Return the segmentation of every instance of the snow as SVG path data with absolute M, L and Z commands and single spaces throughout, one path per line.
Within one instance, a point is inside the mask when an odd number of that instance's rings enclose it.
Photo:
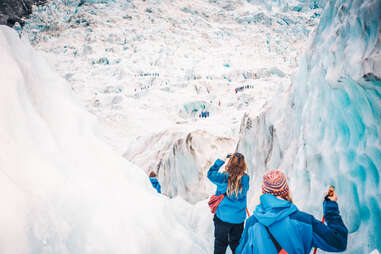
M 31 48 L 27 41 L 19 39 L 17 33 L 9 28 L 0 26 L 0 46 L 3 53 L 0 61 L 1 81 L 4 91 L 1 95 L 0 116 L 1 125 L 0 134 L 2 152 L 0 156 L 2 214 L 0 221 L 2 238 L 0 244 L 3 253 L 149 253 L 160 248 L 160 253 L 178 253 L 179 248 L 185 253 L 210 253 L 210 243 L 198 235 L 195 226 L 190 223 L 195 216 L 192 212 L 195 208 L 180 199 L 170 200 L 164 196 L 156 194 L 143 171 L 119 156 L 95 136 L 97 129 L 96 119 L 75 102 L 65 80 L 59 77 L 40 54 Z M 209 213 L 206 207 L 201 207 L 205 214 Z
M 189 1 L 52 0 L 45 6 L 36 7 L 23 30 L 17 27 L 21 40 L 9 28 L 1 27 L 0 46 L 3 57 L 0 61 L 0 79 L 5 92 L 0 95 L 0 146 L 7 154 L 0 154 L 1 184 L 4 216 L 0 217 L 1 232 L 6 236 L 0 240 L 1 249 L 6 253 L 173 253 L 213 253 L 213 224 L 206 200 L 215 188 L 205 177 L 207 170 L 214 160 L 236 150 L 244 154 L 248 163 L 252 186 L 249 192 L 249 210 L 257 204 L 264 170 L 278 168 L 287 172 L 294 200 L 300 208 L 321 218 L 321 194 L 331 183 L 336 186 L 343 218 L 351 233 L 347 253 L 368 253 L 380 249 L 380 138 L 380 39 L 379 26 L 380 1 L 273 1 Z M 152 170 L 158 173 L 164 195 L 158 195 L 148 181 L 147 173 Z M 202 110 L 210 112 L 210 118 L 198 118 Z M 247 85 L 253 86 L 237 93 L 233 89 Z
M 179 148 L 177 142 L 186 138 L 192 132 L 204 133 L 205 139 L 214 142 L 212 136 L 237 141 L 242 117 L 247 110 L 260 111 L 265 104 L 290 84 L 290 77 L 297 67 L 297 60 L 304 48 L 309 33 L 319 21 L 315 15 L 321 9 L 306 10 L 306 12 L 284 11 L 285 6 L 278 7 L 276 2 L 271 13 L 254 3 L 239 1 L 226 3 L 218 2 L 192 1 L 192 5 L 183 1 L 147 1 L 143 2 L 103 1 L 99 3 L 57 0 L 44 7 L 37 8 L 23 31 L 35 48 L 46 52 L 49 60 L 61 77 L 65 78 L 79 101 L 98 118 L 103 128 L 99 136 L 117 152 L 135 163 L 145 171 L 156 170 L 163 184 L 163 190 L 171 197 L 178 194 L 192 203 L 208 196 L 213 186 L 203 178 L 209 166 L 217 156 L 223 156 L 236 148 L 232 141 L 229 147 L 222 143 L 215 144 L 216 149 L 201 149 L 198 154 L 205 152 L 210 155 L 197 158 L 184 147 L 180 148 L 186 159 L 171 155 L 171 151 Z M 198 118 L 202 110 L 210 112 L 210 118 Z M 254 87 L 235 93 L 234 89 L 247 85 Z M 204 140 L 198 139 L 200 144 L 193 144 L 197 149 L 203 146 Z M 178 173 L 176 178 L 171 177 L 169 171 Z M 193 181 L 197 175 L 199 179 L 198 184 Z M 242 20 L 253 16 L 257 19 Z M 289 20 L 287 25 L 281 20 Z

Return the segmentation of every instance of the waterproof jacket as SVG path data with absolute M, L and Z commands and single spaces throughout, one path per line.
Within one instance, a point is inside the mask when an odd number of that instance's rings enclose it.
M 266 225 L 275 238 L 280 244 L 284 250 L 291 254 L 308 254 L 314 246 L 328 252 L 336 252 L 345 251 L 347 244 L 348 231 L 343 222 L 339 213 L 337 202 L 331 201 L 324 201 L 323 206 L 324 215 L 327 225 L 315 219 L 312 215 L 299 211 L 295 205 L 288 201 L 279 199 L 271 194 L 263 194 L 260 198 L 261 203 L 256 208 L 252 216 L 248 219 L 238 247 L 235 254 L 273 254 L 277 253 L 276 249 L 267 232 L 264 225 Z
M 148 178 L 150 179 L 152 185 L 157 191 L 157 192 L 161 194 L 161 187 L 159 182 L 157 178 L 153 177 Z
M 247 192 L 249 188 L 249 175 L 244 175 L 241 179 L 242 190 L 238 197 L 234 194 L 231 196 L 226 195 L 219 205 L 215 213 L 217 217 L 221 220 L 225 222 L 236 224 L 239 224 L 245 221 L 246 216 L 247 198 Z M 213 165 L 210 168 L 208 172 L 208 179 L 217 185 L 216 196 L 223 194 L 227 192 L 228 180 L 228 173 L 223 173 L 217 172 L 224 163 L 224 161 L 217 159 Z

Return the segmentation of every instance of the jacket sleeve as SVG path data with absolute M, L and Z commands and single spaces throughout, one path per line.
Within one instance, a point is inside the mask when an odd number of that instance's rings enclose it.
M 219 183 L 223 183 L 225 180 L 225 174 L 221 173 L 218 172 L 218 171 L 224 163 L 224 161 L 217 159 L 214 163 L 210 168 L 207 174 L 208 179 L 214 183 L 216 184 Z
M 161 194 L 161 186 L 159 182 L 157 184 L 157 188 L 156 188 L 158 193 Z
M 245 227 L 243 232 L 241 236 L 239 244 L 235 252 L 236 254 L 240 254 L 248 252 L 243 250 L 248 248 L 245 248 L 248 242 L 249 240 L 250 242 L 249 236 L 248 229 L 254 225 L 256 222 L 257 224 L 257 219 L 253 216 L 252 216 L 248 218 L 245 223 Z
M 313 232 L 312 239 L 312 245 L 325 251 L 332 252 L 338 252 L 346 250 L 347 243 L 348 231 L 342 220 L 341 216 L 340 216 L 337 202 L 328 200 L 329 201 L 324 201 L 323 206 L 324 217 L 327 225 L 313 218 L 312 223 L 312 228 Z

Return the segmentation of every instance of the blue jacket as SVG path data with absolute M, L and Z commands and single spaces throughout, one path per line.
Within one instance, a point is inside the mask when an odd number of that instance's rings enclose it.
M 249 188 L 249 175 L 244 175 L 241 180 L 242 190 L 240 194 L 236 198 L 235 193 L 231 196 L 226 195 L 219 205 L 216 211 L 216 216 L 221 220 L 225 222 L 236 224 L 239 224 L 245 221 L 246 216 L 247 198 L 247 192 Z M 210 168 L 207 175 L 209 180 L 217 185 L 216 196 L 223 194 L 227 192 L 228 180 L 228 173 L 219 173 L 218 171 L 224 163 L 224 161 L 217 159 L 214 164 Z
M 157 178 L 153 177 L 148 178 L 150 179 L 152 185 L 157 191 L 157 192 L 161 194 L 161 187 L 159 182 Z
M 337 203 L 333 201 L 324 201 L 323 206 L 324 215 L 327 225 L 315 219 L 312 215 L 299 211 L 295 205 L 288 201 L 279 199 L 270 194 L 263 194 L 260 198 L 261 203 L 256 208 L 252 216 L 246 222 L 245 228 L 241 238 L 240 243 L 236 250 L 236 254 L 260 254 L 264 253 L 269 254 L 273 254 L 277 253 L 276 249 L 267 232 L 263 225 L 267 226 L 274 237 L 289 254 L 304 254 L 309 253 L 314 246 L 328 252 L 338 252 L 346 250 L 348 231 L 340 216 Z

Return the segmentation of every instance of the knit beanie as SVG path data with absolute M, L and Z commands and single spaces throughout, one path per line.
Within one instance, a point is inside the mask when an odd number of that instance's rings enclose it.
M 263 182 L 262 189 L 263 193 L 267 193 L 272 194 L 275 196 L 284 196 L 288 193 L 289 189 L 285 175 L 280 171 L 278 170 L 273 170 L 265 173 L 263 177 Z

